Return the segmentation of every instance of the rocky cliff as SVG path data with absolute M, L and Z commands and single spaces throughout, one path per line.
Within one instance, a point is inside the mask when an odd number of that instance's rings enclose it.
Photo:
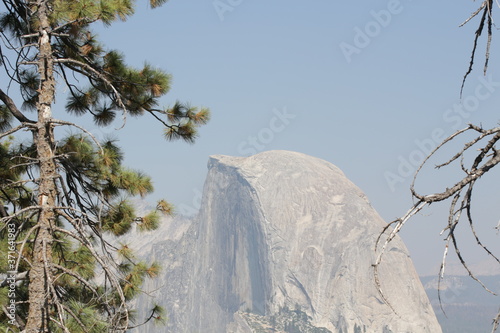
M 200 213 L 192 220 L 171 219 L 165 222 L 161 229 L 132 242 L 143 256 L 162 263 L 164 270 L 161 278 L 150 281 L 145 287 L 152 295 L 138 300 L 139 313 L 147 302 L 155 301 L 166 307 L 169 317 L 166 327 L 141 327 L 140 332 L 344 332 L 378 332 L 389 333 L 442 332 L 403 243 L 398 238 L 392 243 L 380 270 L 383 291 L 394 312 L 382 299 L 375 286 L 372 268 L 375 240 L 385 223 L 371 206 L 364 194 L 335 166 L 322 160 L 298 153 L 285 151 L 270 151 L 246 158 L 222 156 L 210 157 Z

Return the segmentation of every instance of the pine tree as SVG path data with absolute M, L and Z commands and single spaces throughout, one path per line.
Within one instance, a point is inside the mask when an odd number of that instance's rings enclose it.
M 157 263 L 147 264 L 136 259 L 127 244 L 116 244 L 110 241 L 111 237 L 125 235 L 135 223 L 139 230 L 152 230 L 159 225 L 160 214 L 172 213 L 172 206 L 160 200 L 156 210 L 139 218 L 128 198 L 132 196 L 145 196 L 153 190 L 151 179 L 142 173 L 122 166 L 123 154 L 113 140 L 98 141 L 92 134 L 78 124 L 53 117 L 52 110 L 59 85 L 69 91 L 64 110 L 73 115 L 91 117 L 97 126 L 109 126 L 121 114 L 125 125 L 128 116 L 151 116 L 163 125 L 166 140 L 181 139 L 191 142 L 196 138 L 196 127 L 207 122 L 209 117 L 208 109 L 191 107 L 179 102 L 170 107 L 160 107 L 160 98 L 169 91 L 171 78 L 168 74 L 147 64 L 137 70 L 126 65 L 123 55 L 100 44 L 90 27 L 97 22 L 109 25 L 118 20 L 126 20 L 134 11 L 134 0 L 3 0 L 3 6 L 0 10 L 0 65 L 5 73 L 0 88 L 0 271 L 0 329 L 27 332 L 98 332 L 123 331 L 143 321 L 135 322 L 129 301 L 137 295 L 144 280 L 156 276 L 160 268 Z M 164 318 L 161 308 L 154 305 L 147 320 Z M 149 0 L 152 8 L 159 6 L 166 0 Z M 76 133 L 66 136 L 67 128 Z

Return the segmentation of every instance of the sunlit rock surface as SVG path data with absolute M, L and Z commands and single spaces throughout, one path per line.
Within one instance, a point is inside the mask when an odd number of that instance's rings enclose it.
M 210 157 L 200 213 L 191 220 L 177 218 L 165 221 L 161 228 L 153 233 L 135 237 L 131 242 L 144 258 L 161 263 L 164 269 L 160 278 L 149 281 L 145 287 L 151 293 L 138 301 L 137 308 L 144 316 L 148 303 L 155 302 L 166 307 L 168 320 L 165 327 L 142 326 L 139 332 L 317 332 L 440 333 L 441 329 L 403 243 L 398 239 L 392 242 L 380 269 L 380 277 L 384 294 L 394 311 L 384 302 L 375 285 L 372 266 L 375 259 L 375 241 L 385 223 L 371 206 L 365 195 L 335 166 L 325 161 L 299 153 L 284 151 L 269 151 L 248 158 L 221 156 Z

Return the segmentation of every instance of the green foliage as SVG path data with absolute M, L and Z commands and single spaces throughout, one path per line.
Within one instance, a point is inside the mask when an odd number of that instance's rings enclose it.
M 44 251 L 44 294 L 48 313 L 52 318 L 45 330 L 52 332 L 94 332 L 125 331 L 130 325 L 132 312 L 128 302 L 138 295 L 145 280 L 159 275 L 160 267 L 157 263 L 147 264 L 138 260 L 128 245 L 109 241 L 130 232 L 135 224 L 138 231 L 150 231 L 159 227 L 162 214 L 173 214 L 173 207 L 164 200 L 159 201 L 155 210 L 139 216 L 131 203 L 130 197 L 143 197 L 153 191 L 153 181 L 142 172 L 123 166 L 123 153 L 113 140 L 98 141 L 79 125 L 51 118 L 42 127 L 39 120 L 31 120 L 23 113 L 27 111 L 42 112 L 41 97 L 45 92 L 42 83 L 51 79 L 68 92 L 65 107 L 69 114 L 82 117 L 89 116 L 97 126 L 110 126 L 120 114 L 125 122 L 128 116 L 149 116 L 164 127 L 164 135 L 167 140 L 181 139 L 191 143 L 196 137 L 198 128 L 210 119 L 209 109 L 193 107 L 177 101 L 173 106 L 162 106 L 161 99 L 170 91 L 171 75 L 146 63 L 140 69 L 128 66 L 122 52 L 106 49 L 92 31 L 92 24 L 98 22 L 109 25 L 116 21 L 124 21 L 134 13 L 136 0 L 41 0 L 36 3 L 24 1 L 3 0 L 3 6 L 0 13 L 0 28 L 2 32 L 0 65 L 9 79 L 9 91 L 17 87 L 19 93 L 8 97 L 0 86 L 0 239 L 15 238 L 15 247 L 8 247 L 8 242 L 0 241 L 0 274 L 12 269 L 6 259 L 9 252 L 15 254 L 17 271 L 24 277 L 17 281 L 15 292 L 19 329 L 7 325 L 7 315 L 0 312 L 0 328 L 21 331 L 29 312 L 30 296 L 28 289 L 32 281 L 28 273 L 37 262 L 32 260 L 39 251 Z M 47 227 L 50 234 L 45 243 L 39 242 L 42 210 L 53 212 Z M 154 305 L 146 321 L 164 322 L 167 318 L 160 306 Z M 43 31 L 50 37 L 50 56 L 40 57 Z M 0 289 L 0 306 L 6 305 L 9 300 L 6 287 Z M 48 181 L 53 185 L 50 193 L 42 193 L 40 184 Z M 49 145 L 51 156 L 41 155 L 40 149 L 44 144 Z M 150 0 L 151 8 L 159 7 L 166 0 Z M 78 133 L 59 132 L 62 125 Z M 40 67 L 54 65 L 45 70 L 41 81 Z M 9 234 L 7 225 L 15 225 L 15 232 Z M 47 130 L 45 137 L 38 136 L 42 128 Z M 48 198 L 53 202 L 49 208 L 45 207 Z M 53 172 L 41 166 L 53 165 Z M 21 130 L 29 135 L 19 135 Z
M 178 122 L 178 125 L 166 126 L 164 135 L 167 140 L 175 140 L 181 138 L 189 142 L 192 142 L 196 136 L 196 126 L 206 124 L 210 118 L 210 113 L 205 107 L 198 111 L 197 109 L 184 105 L 180 103 L 176 103 L 173 107 L 164 111 L 170 122 Z M 184 118 L 187 118 L 187 121 L 180 121 Z
M 85 333 L 89 332 L 96 333 L 108 333 L 108 324 L 102 320 L 99 314 L 99 310 L 96 305 L 92 304 L 87 304 L 79 302 L 75 300 L 70 300 L 68 303 L 68 307 L 70 310 L 72 315 L 69 316 L 66 326 L 70 332 L 75 333 Z
M 129 0 L 114 0 L 106 1 L 84 0 L 76 1 L 58 0 L 54 2 L 54 13 L 52 17 L 55 26 L 61 25 L 67 22 L 86 22 L 101 21 L 106 24 L 110 24 L 117 20 L 121 20 L 123 21 L 134 12 L 133 2 Z
M 86 280 L 90 280 L 95 278 L 96 271 L 96 259 L 92 255 L 88 248 L 80 244 L 77 249 L 61 249 L 60 254 L 62 263 L 66 266 L 66 268 L 74 272 Z
M 167 318 L 165 310 L 161 306 L 157 305 L 155 305 L 152 309 L 152 314 L 154 322 L 157 325 L 162 325 L 166 324 L 168 318 Z
M 109 208 L 107 214 L 103 215 L 101 219 L 102 226 L 102 230 L 114 234 L 115 236 L 119 236 L 123 235 L 129 231 L 132 225 L 132 222 L 135 217 L 134 210 L 133 206 L 125 200 L 118 203 L 119 204 Z
M 165 215 L 170 215 L 174 214 L 174 208 L 171 204 L 166 201 L 162 199 L 163 200 L 158 201 L 157 205 L 156 210 L 164 214 Z
M 140 231 L 149 231 L 157 229 L 159 225 L 160 221 L 160 215 L 155 211 L 153 211 L 142 217 L 139 224 L 138 225 Z
M 251 329 L 252 332 L 260 332 L 265 333 L 278 332 L 297 333 L 295 332 L 306 333 L 331 333 L 331 331 L 322 327 L 317 327 L 312 324 L 312 318 L 300 310 L 300 306 L 296 306 L 296 310 L 291 310 L 286 306 L 282 307 L 279 312 L 272 315 L 263 316 L 263 315 L 252 313 L 250 309 L 248 309 L 244 312 L 240 311 L 239 315 L 243 317 Z
M 11 125 L 12 115 L 8 109 L 5 105 L 0 105 L 0 131 L 2 131 L 2 132 L 7 130 L 10 129 Z
M 146 278 L 153 278 L 157 277 L 161 269 L 160 265 L 155 262 L 148 266 L 147 264 L 143 262 L 133 263 L 133 265 L 129 264 L 133 262 L 129 259 L 127 259 L 128 263 L 122 263 L 121 266 L 127 273 L 125 277 L 122 281 L 122 285 L 125 297 L 128 299 L 132 299 L 138 295 L 142 291 L 140 287 Z

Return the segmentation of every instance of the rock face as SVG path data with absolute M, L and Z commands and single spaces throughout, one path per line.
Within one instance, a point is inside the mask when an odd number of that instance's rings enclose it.
M 146 297 L 138 301 L 137 309 L 146 309 L 146 302 L 157 302 L 165 307 L 169 317 L 166 327 L 142 326 L 140 332 L 328 332 L 439 333 L 441 329 L 403 243 L 398 239 L 392 242 L 379 273 L 385 297 L 396 312 L 383 301 L 374 282 L 372 264 L 375 259 L 374 247 L 375 241 L 385 223 L 371 206 L 365 195 L 335 166 L 322 160 L 298 153 L 285 151 L 270 151 L 246 158 L 222 156 L 211 156 L 199 214 L 192 221 L 175 219 L 166 221 L 160 230 L 135 241 L 141 254 L 164 265 L 163 275 L 145 285 L 155 298 Z

